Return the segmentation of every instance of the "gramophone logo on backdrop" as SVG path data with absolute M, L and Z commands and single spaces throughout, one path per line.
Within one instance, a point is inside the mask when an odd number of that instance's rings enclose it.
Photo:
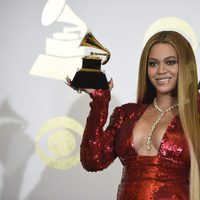
M 47 26 L 55 22 L 69 23 L 70 27 L 64 27 L 62 32 L 58 33 L 54 33 L 52 38 L 46 38 L 46 45 L 45 54 L 40 54 L 36 60 L 30 72 L 31 75 L 39 76 L 56 79 L 65 80 L 65 76 L 73 77 L 77 70 L 77 68 L 81 68 L 82 64 L 82 58 L 85 51 L 85 47 L 79 47 L 80 44 L 87 30 L 85 23 L 76 15 L 66 3 L 65 0 L 49 0 L 45 6 L 42 15 L 42 24 Z M 65 170 L 75 166 L 80 162 L 80 158 L 79 153 L 76 149 L 76 137 L 81 138 L 83 128 L 81 124 L 75 120 L 67 117 L 57 117 L 50 119 L 40 127 L 36 135 L 36 152 L 44 163 L 48 166 L 56 169 Z
M 85 48 L 83 47 L 78 47 L 82 39 L 87 31 L 87 27 L 85 23 L 76 15 L 66 3 L 65 0 L 49 0 L 46 4 L 43 11 L 42 16 L 42 24 L 46 26 L 50 25 L 55 22 L 67 23 L 74 26 L 64 27 L 62 32 L 53 34 L 52 38 L 46 38 L 46 45 L 45 54 L 40 54 L 36 60 L 30 72 L 31 75 L 33 75 L 51 78 L 65 80 L 66 75 L 73 77 L 77 70 L 77 68 L 81 68 L 82 62 L 81 58 L 84 54 Z

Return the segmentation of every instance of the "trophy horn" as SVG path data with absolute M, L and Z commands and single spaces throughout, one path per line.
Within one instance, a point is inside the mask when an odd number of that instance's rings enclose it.
M 107 53 L 99 53 L 91 52 L 90 55 L 95 55 L 106 56 L 105 60 L 102 63 L 102 65 L 106 64 L 109 60 L 111 55 L 108 49 L 103 46 L 103 45 L 98 42 L 98 41 L 91 32 L 87 32 L 84 37 L 80 45 L 81 46 L 86 46 L 102 50 L 106 52 Z

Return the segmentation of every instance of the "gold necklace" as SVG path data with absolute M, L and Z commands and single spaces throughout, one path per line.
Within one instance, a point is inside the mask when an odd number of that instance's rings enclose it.
M 178 106 L 178 104 L 175 104 L 166 109 L 163 109 L 158 106 L 156 100 L 156 98 L 154 98 L 153 107 L 154 105 L 155 109 L 159 111 L 160 113 L 155 121 L 152 126 L 149 133 L 145 144 L 147 152 L 148 151 L 150 151 L 151 150 L 152 136 L 155 129 L 157 125 L 161 120 L 165 114 L 173 109 L 177 108 Z

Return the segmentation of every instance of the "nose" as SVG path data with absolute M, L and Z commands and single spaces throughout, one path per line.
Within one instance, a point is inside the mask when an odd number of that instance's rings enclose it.
M 158 75 L 159 74 L 163 74 L 166 73 L 166 67 L 164 62 L 161 62 L 158 67 L 157 70 Z

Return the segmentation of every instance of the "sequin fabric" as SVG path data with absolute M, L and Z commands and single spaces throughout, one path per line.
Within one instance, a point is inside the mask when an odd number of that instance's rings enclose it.
M 180 121 L 179 116 L 174 117 L 173 121 L 169 124 L 161 142 L 158 154 L 154 156 L 147 156 L 139 155 L 135 149 L 133 143 L 132 134 L 134 127 L 148 105 L 129 103 L 116 108 L 111 116 L 109 124 L 105 131 L 103 128 L 106 122 L 108 113 L 108 105 L 110 98 L 110 92 L 107 90 L 96 90 L 90 94 L 90 95 L 93 100 L 90 104 L 91 110 L 88 117 L 81 145 L 81 162 L 84 168 L 89 171 L 97 171 L 102 170 L 109 166 L 118 156 L 123 166 L 122 178 L 118 189 L 117 200 L 189 200 L 189 179 L 190 159 L 188 146 Z

